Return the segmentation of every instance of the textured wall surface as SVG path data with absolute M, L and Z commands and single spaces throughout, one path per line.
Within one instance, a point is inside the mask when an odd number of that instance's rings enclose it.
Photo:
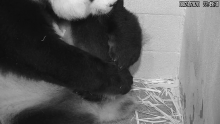
M 184 14 L 184 8 L 179 8 L 179 1 L 175 0 L 125 0 L 125 7 L 129 10 L 136 13 L 139 19 L 144 32 L 143 48 L 141 57 L 139 61 L 131 68 L 131 70 L 135 77 L 140 78 L 170 78 L 177 77 L 178 73 L 180 54 L 180 50 L 182 41 L 182 37 Z
M 184 109 L 185 124 L 220 124 L 220 7 L 212 8 L 207 8 L 201 7 L 199 8 L 187 8 L 186 15 L 184 30 L 184 35 L 182 52 L 180 68 L 180 80 L 182 89 L 183 101 L 182 101 Z

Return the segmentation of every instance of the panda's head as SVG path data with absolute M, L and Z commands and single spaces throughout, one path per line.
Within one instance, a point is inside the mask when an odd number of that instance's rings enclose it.
M 109 13 L 112 10 L 113 6 L 118 0 L 48 0 L 49 4 L 50 3 L 53 10 L 58 17 L 69 20 L 86 18 L 89 15 L 100 15 Z

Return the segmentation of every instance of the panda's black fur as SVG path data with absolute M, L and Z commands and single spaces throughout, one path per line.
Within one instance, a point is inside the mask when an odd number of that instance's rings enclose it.
M 92 54 L 98 57 L 103 59 L 105 61 L 109 61 L 113 60 L 117 66 L 121 69 L 129 67 L 135 63 L 139 57 L 141 48 L 141 42 L 142 38 L 141 29 L 138 22 L 137 18 L 131 13 L 124 8 L 123 0 L 118 0 L 114 5 L 113 9 L 110 13 L 100 16 L 90 16 L 84 20 L 72 21 L 71 24 L 74 36 L 76 43 L 74 44 L 78 47 L 81 47 Z M 112 47 L 109 50 L 109 43 Z
M 127 95 L 122 95 L 130 91 L 132 83 L 132 77 L 128 69 L 138 58 L 140 54 L 141 40 L 141 30 L 135 16 L 123 7 L 123 0 L 119 0 L 112 5 L 112 10 L 107 14 L 95 16 L 89 15 L 84 18 L 76 19 L 77 17 L 71 18 L 53 12 L 54 8 L 51 9 L 52 2 L 65 2 L 65 0 L 0 0 L 0 81 L 0 120 L 2 124 L 92 124 L 121 119 L 133 110 L 134 102 L 132 98 Z M 63 22 L 67 22 L 71 29 L 70 33 L 72 45 L 65 43 L 66 39 L 57 33 L 54 24 L 61 28 Z M 114 96 L 116 100 L 108 99 L 94 102 L 95 96 Z

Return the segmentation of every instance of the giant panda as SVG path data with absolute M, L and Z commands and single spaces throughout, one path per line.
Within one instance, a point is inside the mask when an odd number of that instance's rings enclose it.
M 122 0 L 19 0 L 0 0 L 0 95 L 0 124 L 96 124 L 104 122 L 119 120 L 130 114 L 134 107 L 135 101 L 128 95 L 123 95 L 130 91 L 132 83 L 132 77 L 127 68 L 138 59 L 140 49 L 139 44 L 140 38 L 135 49 L 136 53 L 131 55 L 119 51 L 127 48 L 131 48 L 133 42 L 122 43 L 121 45 L 117 45 L 121 34 L 114 31 L 121 29 L 123 35 L 123 26 L 115 26 L 115 24 L 120 24 L 120 19 L 118 20 L 117 12 L 121 6 Z M 107 39 L 96 37 L 81 39 L 84 31 L 90 36 L 97 33 L 89 33 L 100 29 L 104 29 L 106 34 L 103 36 Z M 123 13 L 130 16 L 123 18 L 130 18 L 135 20 L 135 26 L 139 30 L 136 35 L 141 37 L 138 23 L 134 15 L 122 8 Z M 88 30 L 77 31 L 82 28 L 86 28 L 86 23 L 93 28 L 92 20 L 98 20 L 98 27 L 93 30 Z M 101 96 L 102 100 L 94 101 L 94 96 Z M 68 31 L 62 35 L 63 28 Z M 96 48 L 97 44 L 97 51 L 93 52 L 92 48 Z M 124 59 L 120 54 L 128 56 Z M 123 46 L 119 50 L 116 46 Z M 130 34 L 122 36 L 127 38 Z M 89 43 L 83 42 L 89 40 Z M 117 27 L 112 29 L 112 26 Z M 104 44 L 103 46 L 101 40 Z

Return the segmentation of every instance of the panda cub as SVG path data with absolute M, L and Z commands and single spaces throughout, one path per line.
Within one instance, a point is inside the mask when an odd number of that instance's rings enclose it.
M 0 124 L 94 124 L 122 119 L 131 113 L 134 107 L 134 100 L 128 95 L 123 95 L 130 91 L 132 83 L 132 77 L 128 69 L 138 58 L 140 53 L 141 39 L 141 31 L 137 20 L 135 16 L 123 7 L 123 0 L 20 0 L 0 0 L 0 97 Z M 94 101 L 93 96 L 101 96 L 103 99 Z M 62 34 L 63 29 L 68 31 Z M 115 99 L 110 99 L 113 95 Z

